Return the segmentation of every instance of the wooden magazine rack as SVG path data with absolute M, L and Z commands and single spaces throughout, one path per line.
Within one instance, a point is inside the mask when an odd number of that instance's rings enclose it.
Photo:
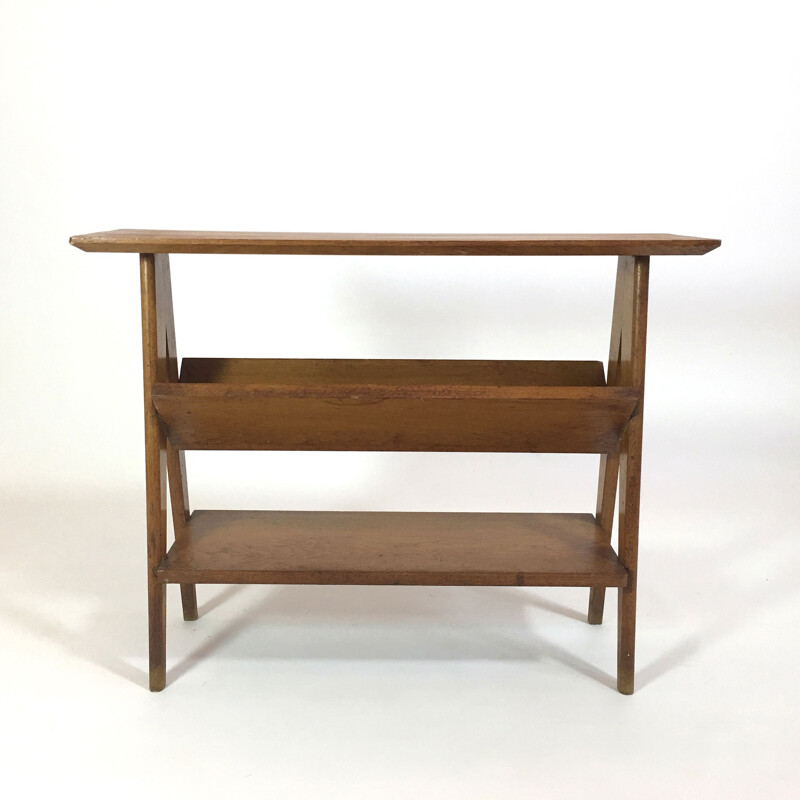
M 719 246 L 719 240 L 669 235 L 426 235 L 224 233 L 178 231 L 120 230 L 72 237 L 70 243 L 86 251 L 140 253 L 144 372 L 150 675 L 150 690 L 163 690 L 166 680 L 166 583 L 180 583 L 185 620 L 197 620 L 196 583 L 590 586 L 588 622 L 601 623 L 606 587 L 618 588 L 618 689 L 625 694 L 633 693 L 639 504 L 649 260 L 651 255 L 701 255 Z M 168 253 L 479 256 L 618 255 L 608 368 L 597 362 L 567 361 L 361 360 L 190 358 L 178 366 Z M 594 453 L 601 454 L 596 514 L 326 512 L 189 510 L 184 450 L 347 450 Z M 618 477 L 620 490 L 618 549 L 612 549 L 611 534 Z M 167 550 L 166 486 L 170 491 L 175 541 Z

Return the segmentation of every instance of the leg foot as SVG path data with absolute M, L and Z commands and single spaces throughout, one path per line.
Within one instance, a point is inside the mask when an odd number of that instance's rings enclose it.
M 617 685 L 620 693 L 628 695 L 633 694 L 634 690 L 635 635 L 636 611 L 636 589 L 620 588 L 619 592 L 618 607 L 618 668 Z
M 194 621 L 198 619 L 198 614 L 196 594 L 196 588 L 194 584 L 180 584 L 184 621 Z
M 603 620 L 605 594 L 606 590 L 605 587 L 592 587 L 590 590 L 590 596 L 588 612 L 588 623 L 594 625 L 602 624 Z
M 166 684 L 166 586 L 151 579 L 149 591 L 149 675 L 150 691 L 160 691 L 164 689 Z

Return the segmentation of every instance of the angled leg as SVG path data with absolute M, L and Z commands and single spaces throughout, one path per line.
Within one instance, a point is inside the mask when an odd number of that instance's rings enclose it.
M 613 452 L 601 455 L 598 483 L 596 511 L 596 518 L 606 535 L 607 541 L 611 542 L 619 465 L 619 449 Z M 625 257 L 620 257 L 618 261 L 613 307 L 611 332 L 606 385 L 614 386 L 619 384 L 623 323 L 623 307 L 626 297 L 626 273 L 624 267 Z M 592 587 L 590 591 L 588 618 L 589 624 L 601 624 L 603 620 L 604 604 L 606 591 L 605 587 Z
M 623 336 L 620 364 L 620 384 L 633 386 L 639 390 L 639 400 L 622 438 L 620 454 L 619 556 L 629 575 L 627 586 L 619 589 L 618 610 L 618 690 L 624 694 L 632 694 L 634 690 L 634 667 L 638 554 L 638 540 L 644 392 L 649 262 L 648 257 L 629 257 L 624 265 L 627 289 L 624 310 L 625 318 L 630 320 L 629 324 L 624 323 L 623 328 L 629 330 L 630 336 Z
M 151 398 L 152 384 L 166 380 L 166 340 L 157 310 L 157 290 L 156 257 L 151 254 L 142 254 L 140 258 L 142 314 L 145 441 L 147 530 L 148 617 L 149 623 L 149 681 L 151 691 L 161 691 L 166 685 L 166 587 L 157 579 L 156 570 L 166 551 L 166 438 Z
M 620 457 L 619 448 L 615 452 L 601 455 L 596 513 L 596 518 L 610 543 L 612 531 Z M 592 587 L 590 591 L 590 596 L 588 612 L 588 623 L 593 624 L 602 624 L 606 591 L 606 587 Z
M 178 367 L 170 268 L 167 254 L 160 254 L 156 256 L 158 288 L 158 313 L 164 324 L 166 340 L 166 357 L 167 381 L 178 382 Z M 185 452 L 167 443 L 167 467 L 175 537 L 178 541 L 186 535 L 186 524 L 190 515 L 186 471 Z M 180 584 L 184 620 L 191 621 L 198 618 L 195 584 Z
M 186 480 L 185 452 L 178 450 L 167 444 L 167 464 L 174 530 L 176 540 L 181 539 L 186 533 L 186 524 L 189 518 L 188 494 Z M 194 584 L 180 584 L 184 620 L 191 621 L 198 619 L 196 588 Z

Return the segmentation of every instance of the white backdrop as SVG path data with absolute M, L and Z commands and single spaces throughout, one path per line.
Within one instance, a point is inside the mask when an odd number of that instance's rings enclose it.
M 146 771 L 166 795 L 194 776 L 198 798 L 224 784 L 260 796 L 366 796 L 487 797 L 522 785 L 560 797 L 603 796 L 597 776 L 611 779 L 608 796 L 641 796 L 643 775 L 658 775 L 651 797 L 701 785 L 706 797 L 753 791 L 789 797 L 797 783 L 798 701 L 789 665 L 797 658 L 797 454 L 800 63 L 788 2 L 562 3 L 346 2 L 110 3 L 5 0 L 0 25 L 0 364 L 0 499 L 5 507 L 0 556 L 0 628 L 9 647 L 0 672 L 0 701 L 19 716 L 0 754 L 6 780 L 18 781 L 45 738 L 53 772 L 26 776 L 28 797 L 45 796 L 67 773 L 88 792 L 143 789 Z M 143 445 L 137 257 L 83 253 L 67 246 L 68 235 L 118 227 L 233 230 L 467 232 L 668 232 L 722 238 L 723 246 L 705 257 L 652 258 L 642 511 L 639 692 L 624 700 L 608 689 L 614 658 L 614 598 L 600 632 L 569 619 L 585 612 L 585 592 L 536 590 L 292 589 L 205 590 L 207 618 L 182 629 L 171 594 L 168 686 L 160 698 L 145 693 Z M 615 259 L 448 259 L 174 256 L 173 263 L 179 355 L 602 359 L 606 357 Z M 192 504 L 213 507 L 529 510 L 593 510 L 595 457 L 396 454 L 189 454 Z M 222 763 L 176 764 L 187 753 L 218 746 Z M 81 725 L 85 747 L 71 751 L 72 725 Z M 584 753 L 586 771 L 567 767 L 574 752 Z M 224 728 L 216 746 L 203 721 Z

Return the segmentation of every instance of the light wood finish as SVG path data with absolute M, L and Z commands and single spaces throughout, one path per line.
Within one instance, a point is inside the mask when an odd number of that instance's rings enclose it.
M 163 690 L 166 678 L 166 583 L 181 583 L 184 618 L 197 618 L 195 583 L 277 583 L 564 586 L 590 586 L 589 623 L 602 622 L 606 586 L 618 588 L 618 690 L 633 693 L 647 301 L 650 255 L 702 254 L 720 245 L 718 240 L 666 235 L 505 235 L 224 233 L 120 230 L 71 238 L 72 244 L 89 251 L 140 252 L 141 271 L 146 469 L 150 688 Z M 168 253 L 272 253 L 352 255 L 613 255 L 619 256 L 606 381 L 601 362 L 523 361 L 190 358 L 178 368 L 169 262 Z M 595 514 L 545 514 L 253 511 L 190 511 L 185 462 L 186 449 L 403 450 L 525 452 L 591 452 L 601 454 Z M 176 539 L 167 553 L 167 477 Z M 612 523 L 619 482 L 619 540 L 616 554 L 611 543 Z
M 212 583 L 464 585 L 549 586 L 625 586 L 628 575 L 591 514 L 449 513 L 260 511 L 194 511 L 188 525 L 189 537 L 174 544 L 158 571 L 160 580 Z
M 639 396 L 633 389 L 610 387 L 368 387 L 253 386 L 230 384 L 166 384 L 154 387 L 152 397 L 159 415 L 167 426 L 171 443 L 180 449 L 293 450 L 548 452 L 603 453 L 615 448 Z
M 83 250 L 94 252 L 130 252 L 262 254 L 370 255 L 623 255 L 701 255 L 719 246 L 720 240 L 668 234 L 433 234 L 213 232 L 121 229 L 70 237 L 70 243 Z

